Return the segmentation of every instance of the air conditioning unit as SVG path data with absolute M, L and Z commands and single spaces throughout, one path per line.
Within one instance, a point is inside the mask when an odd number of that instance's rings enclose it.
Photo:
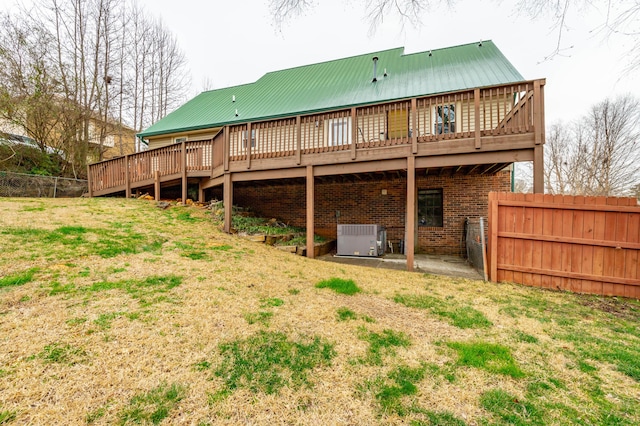
M 386 229 L 380 225 L 362 224 L 339 224 L 337 228 L 337 256 L 358 256 L 375 257 L 383 255 L 386 247 Z

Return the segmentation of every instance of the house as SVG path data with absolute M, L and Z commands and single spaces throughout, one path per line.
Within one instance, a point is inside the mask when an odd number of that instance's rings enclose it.
M 140 150 L 135 130 L 112 119 L 106 121 L 95 114 L 87 119 L 88 138 L 87 136 L 86 163 L 96 162 L 102 159 L 107 159 L 135 153 Z M 0 118 L 0 134 L 10 135 L 13 141 L 38 148 L 38 144 L 29 136 L 27 131 L 23 126 L 9 120 Z M 65 141 L 63 135 L 65 131 L 61 126 L 52 123 L 51 141 L 55 146 L 46 146 L 46 153 L 60 153 L 63 157 L 67 157 L 67 151 L 78 147 Z M 18 121 L 29 122 L 24 117 Z
M 138 149 L 138 147 L 135 130 L 115 120 L 110 120 L 106 122 L 100 118 L 91 117 L 88 121 L 88 151 L 87 156 L 88 163 L 98 161 L 102 155 L 102 159 L 107 159 L 135 153 Z
M 268 73 L 254 83 L 203 92 L 138 135 L 148 141 L 149 151 L 89 166 L 90 194 L 103 195 L 119 191 L 129 195 L 133 188 L 145 188 L 159 196 L 161 187 L 178 186 L 184 199 L 192 189 L 202 197 L 223 197 L 225 208 L 225 230 L 230 231 L 231 204 L 250 206 L 259 213 L 307 228 L 308 241 L 314 233 L 335 237 L 338 223 L 380 224 L 386 227 L 389 240 L 404 241 L 408 267 L 412 268 L 414 252 L 461 254 L 465 218 L 487 216 L 487 192 L 510 190 L 513 162 L 533 161 L 534 191 L 543 192 L 544 80 L 525 80 L 491 40 L 408 55 L 398 48 Z

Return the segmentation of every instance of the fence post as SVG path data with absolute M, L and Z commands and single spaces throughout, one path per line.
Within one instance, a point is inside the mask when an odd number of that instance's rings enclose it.
M 54 200 L 56 198 L 57 188 L 58 177 L 55 177 L 54 182 L 54 189 L 53 196 Z
M 498 236 L 498 206 L 497 193 L 489 193 L 489 216 L 488 214 L 489 222 L 489 262 L 490 260 L 489 277 L 489 281 L 497 282 L 497 266 Z

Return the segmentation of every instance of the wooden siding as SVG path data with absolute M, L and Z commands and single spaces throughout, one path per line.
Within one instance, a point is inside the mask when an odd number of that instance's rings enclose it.
M 213 129 L 213 132 L 211 129 L 205 131 L 186 133 L 158 136 L 149 138 L 148 145 L 149 150 L 155 149 L 174 144 L 177 139 L 186 138 L 187 141 L 199 141 L 210 140 L 216 136 L 220 129 Z
M 273 171 L 273 178 L 277 178 L 277 170 L 316 165 L 337 165 L 344 174 L 351 163 L 393 160 L 416 156 L 416 164 L 430 163 L 424 167 L 436 167 L 439 161 L 455 161 L 468 164 L 475 158 L 486 162 L 491 153 L 500 156 L 502 162 L 530 160 L 536 144 L 543 144 L 543 80 L 533 81 L 457 92 L 278 119 L 232 125 L 219 129 L 202 130 L 191 134 L 182 133 L 153 139 L 153 145 L 173 141 L 173 136 L 188 137 L 184 159 L 181 152 L 182 144 L 173 144 L 89 166 L 90 194 L 101 195 L 152 184 L 158 171 L 161 182 L 181 178 L 184 169 L 189 177 L 211 178 L 207 185 L 226 172 Z M 455 108 L 455 117 L 449 113 Z
M 617 198 L 545 195 L 540 194 L 489 193 L 489 248 L 490 280 L 495 281 L 513 282 L 531 286 L 603 295 L 640 298 L 640 209 L 635 198 Z

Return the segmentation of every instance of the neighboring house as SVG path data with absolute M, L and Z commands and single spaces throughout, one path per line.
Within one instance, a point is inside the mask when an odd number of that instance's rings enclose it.
M 95 162 L 100 160 L 100 155 L 102 152 L 102 159 L 108 159 L 134 153 L 139 151 L 137 141 L 135 130 L 111 120 L 105 125 L 103 120 L 99 118 L 90 118 L 88 124 L 89 135 L 88 140 L 87 163 Z M 0 134 L 4 133 L 12 136 L 11 140 L 24 145 L 31 145 L 37 148 L 37 143 L 31 138 L 27 134 L 24 128 L 6 119 L 0 119 Z M 66 155 L 64 151 L 66 147 L 61 146 L 57 147 L 46 146 L 47 153 L 59 152 L 64 158 Z M 104 135 L 101 143 L 101 132 Z
M 88 139 L 89 145 L 88 162 L 94 162 L 99 160 L 101 150 L 103 160 L 130 154 L 137 152 L 136 143 L 136 134 L 135 130 L 114 121 L 111 121 L 105 125 L 102 119 L 97 118 L 89 120 L 89 135 Z M 104 135 L 101 142 L 101 131 Z
M 307 235 L 320 234 L 335 237 L 338 223 L 380 224 L 386 227 L 389 240 L 405 242 L 408 265 L 412 269 L 414 249 L 426 253 L 461 254 L 465 219 L 487 215 L 487 192 L 510 190 L 512 163 L 520 161 L 533 161 L 535 192 L 543 192 L 544 80 L 526 81 L 491 41 L 404 55 L 403 47 L 269 73 L 254 83 L 203 92 L 138 135 L 149 143 L 149 151 L 89 166 L 90 194 L 101 195 L 143 187 L 159 196 L 160 186 L 181 185 L 183 200 L 190 185 L 198 185 L 200 197 L 222 197 L 225 205 L 225 230 L 230 231 L 231 203 L 250 207 L 266 217 L 276 217 L 293 225 L 307 226 Z

